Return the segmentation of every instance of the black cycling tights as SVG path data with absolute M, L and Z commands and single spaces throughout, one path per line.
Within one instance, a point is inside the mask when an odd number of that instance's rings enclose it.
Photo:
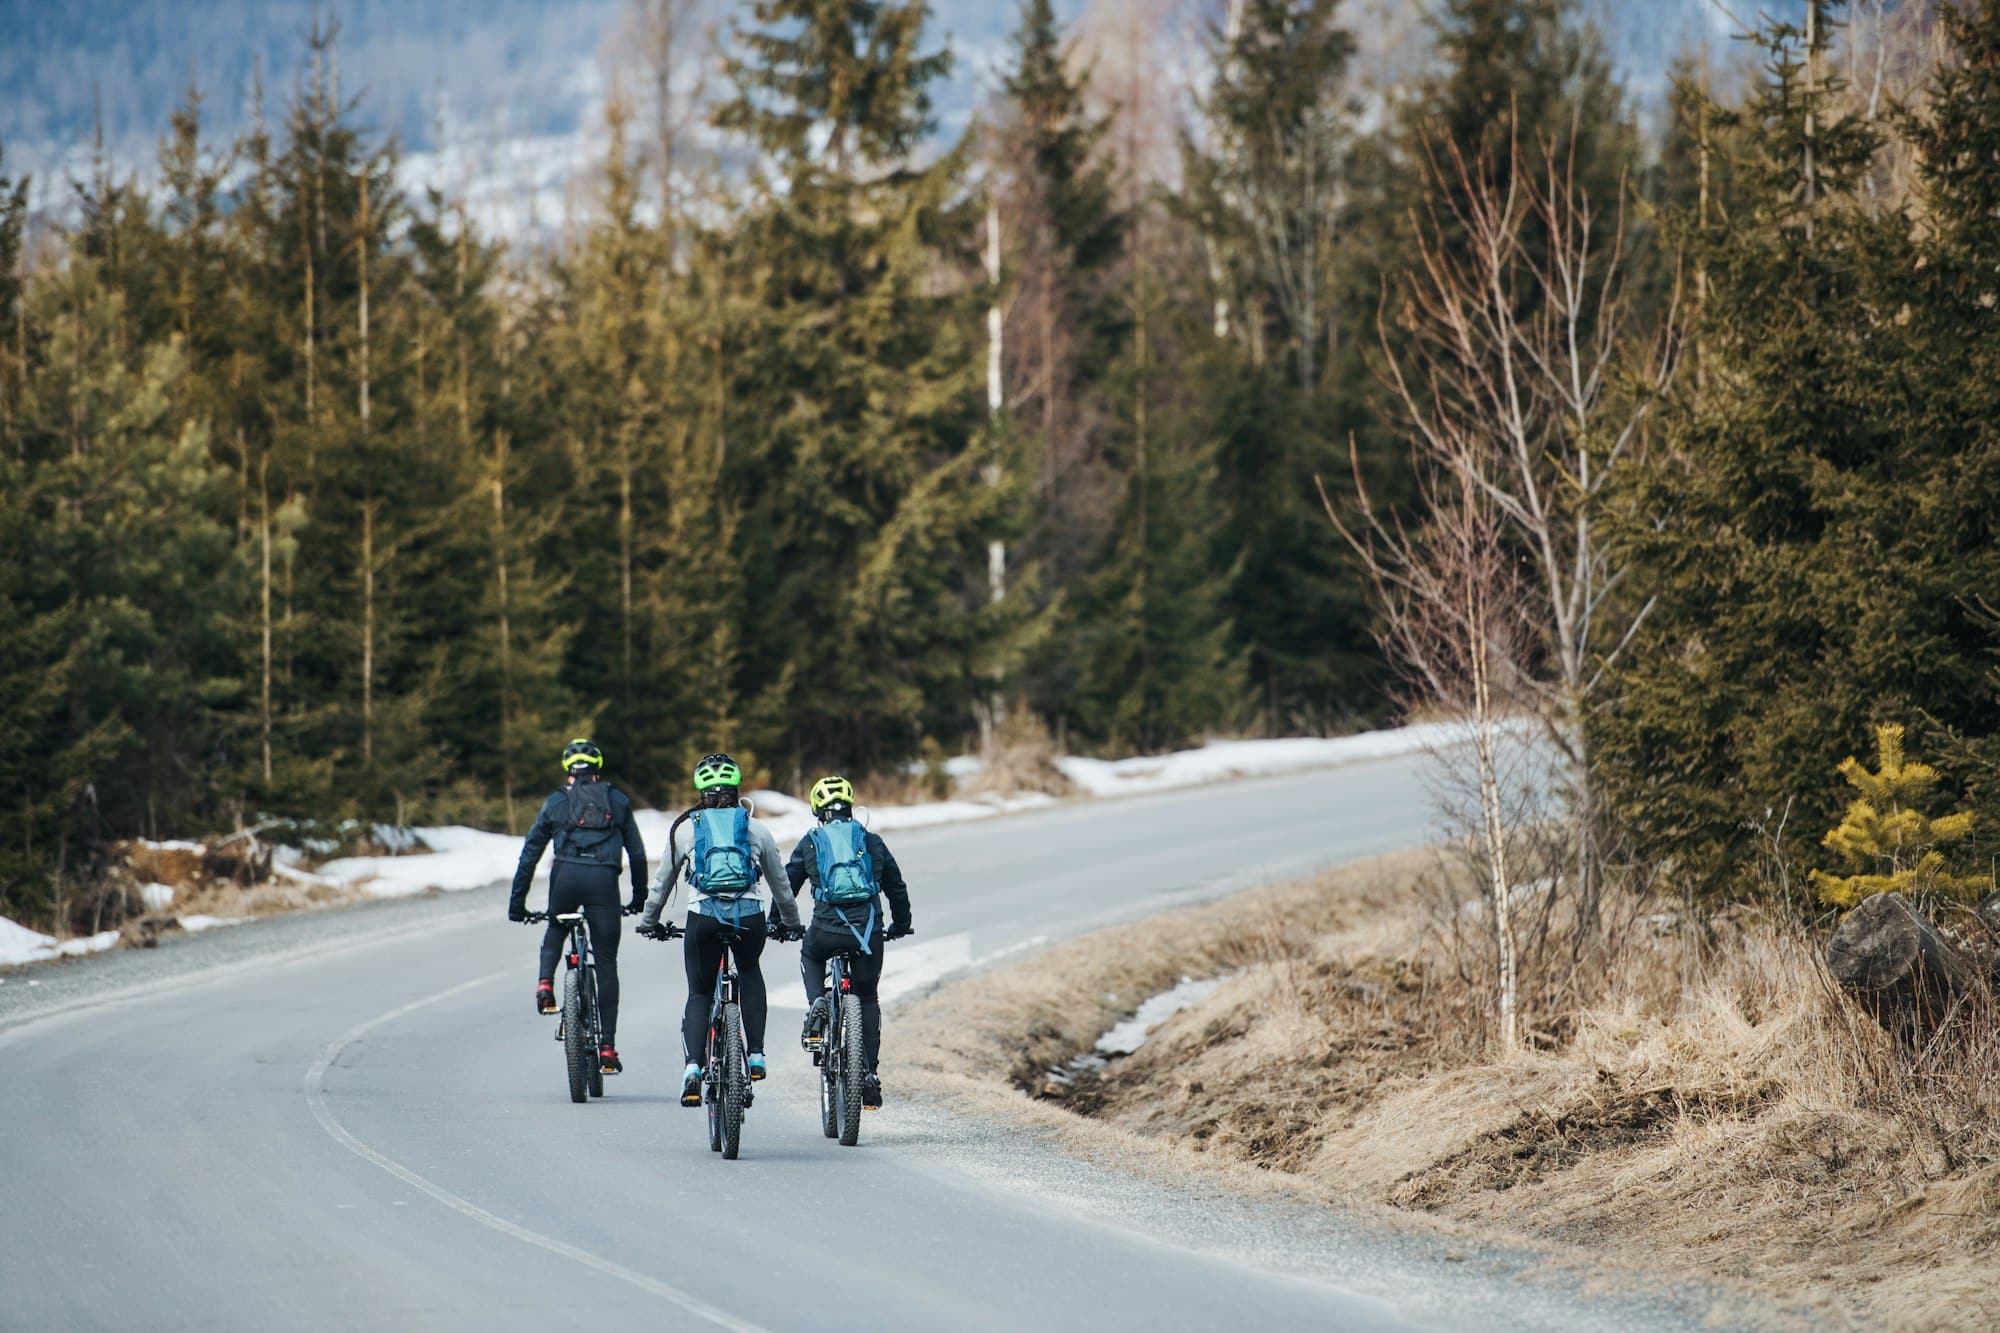
M 850 988 L 860 1001 L 866 1066 L 871 1075 L 878 1071 L 882 1023 L 877 989 L 883 966 L 883 925 L 878 919 L 869 940 L 869 953 L 852 952 L 847 962 Z M 800 951 L 801 972 L 809 1005 L 825 991 L 826 962 L 835 954 L 857 949 L 855 934 L 836 923 L 828 926 L 816 918 L 808 929 Z
M 596 962 L 602 1042 L 614 1046 L 619 1003 L 618 956 L 622 913 L 617 869 L 587 866 L 558 861 L 552 871 L 548 900 L 549 917 L 583 909 Z M 554 979 L 567 935 L 567 927 L 551 918 L 545 931 L 540 952 L 540 979 Z
M 761 912 L 744 916 L 734 928 L 739 938 L 729 939 L 730 924 L 696 912 L 688 915 L 684 943 L 684 955 L 689 991 L 684 1014 L 683 1033 L 685 1057 L 689 1063 L 704 1063 L 709 1015 L 725 945 L 732 945 L 739 975 L 738 994 L 749 1053 L 763 1053 L 767 1022 L 767 992 L 759 961 L 766 941 L 766 916 Z

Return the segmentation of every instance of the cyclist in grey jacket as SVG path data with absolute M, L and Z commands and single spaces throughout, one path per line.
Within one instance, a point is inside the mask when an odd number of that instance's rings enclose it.
M 679 879 L 685 872 L 691 893 L 683 947 L 688 989 L 683 1021 L 685 1068 L 682 1105 L 700 1106 L 702 1066 L 711 1000 L 725 947 L 733 949 L 739 972 L 739 992 L 751 1079 L 764 1079 L 768 999 L 760 961 L 767 935 L 767 907 L 788 935 L 802 934 L 796 901 L 778 845 L 761 821 L 746 817 L 742 831 L 747 848 L 710 843 L 708 868 L 692 864 L 699 839 L 692 820 L 703 812 L 734 811 L 740 804 L 741 769 L 723 753 L 705 756 L 695 768 L 696 806 L 683 813 L 671 828 L 667 855 L 655 873 L 637 930 L 652 939 L 666 934 L 660 919 Z

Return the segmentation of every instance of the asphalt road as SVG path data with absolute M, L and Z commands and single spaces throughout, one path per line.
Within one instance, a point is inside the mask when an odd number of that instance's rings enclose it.
M 1068 1159 L 1056 1145 L 897 1098 L 893 1017 L 883 1059 L 890 1106 L 864 1120 L 862 1146 L 845 1150 L 820 1136 L 812 1071 L 792 1037 L 800 1017 L 794 946 L 770 949 L 772 1079 L 759 1087 L 738 1163 L 708 1152 L 702 1114 L 677 1105 L 680 949 L 625 937 L 620 1045 L 628 1067 L 601 1103 L 571 1105 L 550 1023 L 530 1013 L 536 932 L 503 922 L 501 886 L 485 892 L 227 930 L 155 951 L 11 974 L 0 1010 L 0 1329 L 528 1328 L 549 1326 L 770 1329 L 1283 1328 L 1654 1326 L 1681 1324 L 1694 1310 L 1656 1297 L 1613 1303 L 1519 1276 L 1533 1260 L 1378 1235 L 1320 1212 L 1136 1180 Z M 937 976 L 1123 917 L 1423 840 L 1431 809 L 1416 761 L 1393 761 L 1166 795 L 1090 804 L 890 836 L 912 886 L 918 936 L 891 948 L 884 989 L 905 994 Z

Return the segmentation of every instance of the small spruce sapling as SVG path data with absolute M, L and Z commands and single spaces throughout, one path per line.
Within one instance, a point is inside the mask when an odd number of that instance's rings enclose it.
M 1964 841 L 1972 832 L 1976 815 L 1967 810 L 1932 818 L 1921 811 L 1936 786 L 1939 774 L 1931 767 L 1905 756 L 1903 727 L 1896 723 L 1877 727 L 1878 767 L 1872 772 L 1851 755 L 1837 771 L 1860 794 L 1850 804 L 1843 819 L 1821 842 L 1841 859 L 1846 875 L 1813 870 L 1809 879 L 1823 902 L 1850 909 L 1866 897 L 1883 892 L 1933 893 L 1970 901 L 1992 889 L 1990 877 L 1949 873 L 1943 848 Z

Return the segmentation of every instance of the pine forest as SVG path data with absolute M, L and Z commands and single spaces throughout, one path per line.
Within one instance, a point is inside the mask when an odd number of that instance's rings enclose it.
M 1152 754 L 1219 736 L 1330 735 L 1412 718 L 1537 719 L 1558 762 L 1578 884 L 1643 868 L 1683 900 L 1724 903 L 1771 895 L 1770 856 L 1834 867 L 1819 843 L 1843 819 L 1884 728 L 1926 762 L 1923 799 L 1965 813 L 1924 864 L 1963 878 L 2000 856 L 2000 3 L 1803 5 L 1687 52 L 1658 96 L 1627 87 L 1593 20 L 1564 0 L 1445 0 L 1427 7 L 1393 80 L 1371 66 L 1384 10 L 1355 0 L 1228 0 L 1170 60 L 1168 5 L 1101 0 L 1067 21 L 1045 0 L 1019 0 L 1009 41 L 969 126 L 944 128 L 934 99 L 959 58 L 922 0 L 753 0 L 696 33 L 683 0 L 633 0 L 659 39 L 654 76 L 615 81 L 558 238 L 537 245 L 482 231 L 466 197 L 408 183 L 399 145 L 340 76 L 337 14 L 300 34 L 296 68 L 270 71 L 250 129 L 221 138 L 190 86 L 143 171 L 96 153 L 57 214 L 34 216 L 21 170 L 0 156 L 0 917 L 71 930 L 103 918 L 98 873 L 114 843 L 264 825 L 465 823 L 520 833 L 550 787 L 564 740 L 592 734 L 638 802 L 676 803 L 697 755 L 727 748 L 759 782 L 798 792 L 821 771 L 887 775 L 1030 732 L 1074 754 Z M 705 87 L 670 87 L 698 39 Z

